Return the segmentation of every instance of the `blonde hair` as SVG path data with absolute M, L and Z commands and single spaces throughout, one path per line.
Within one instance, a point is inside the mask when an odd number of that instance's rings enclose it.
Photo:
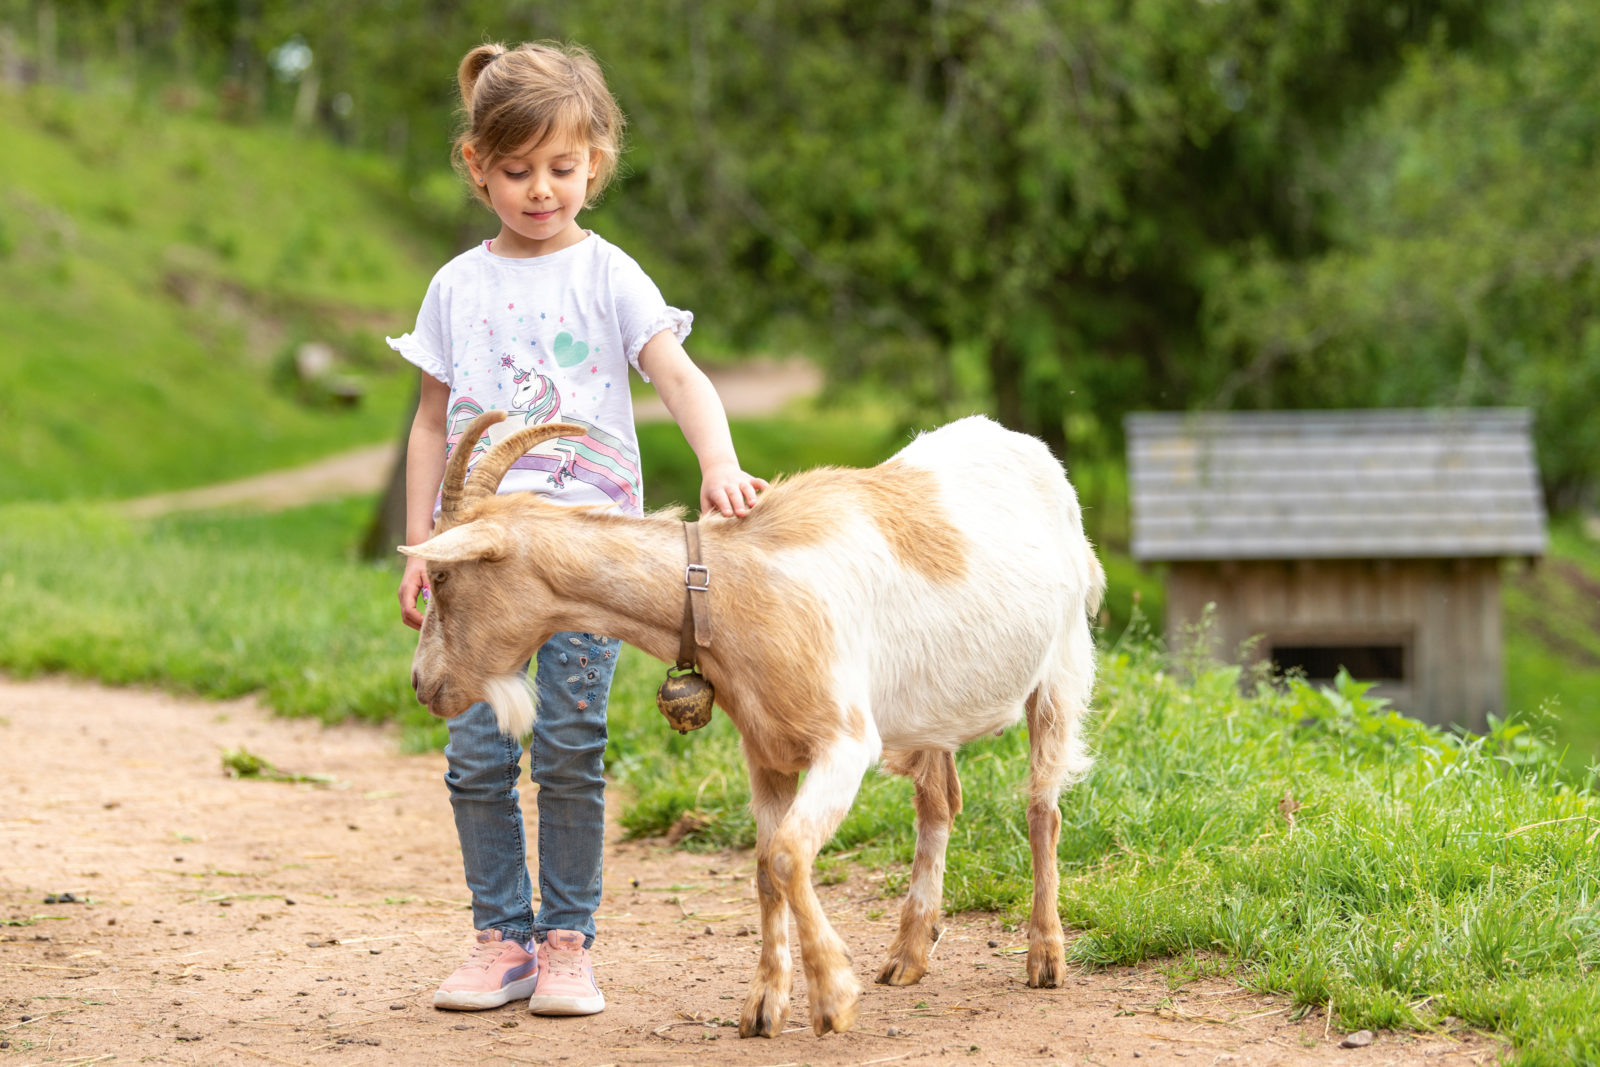
M 569 138 L 599 153 L 599 161 L 586 189 L 585 206 L 594 204 L 617 171 L 625 119 L 608 88 L 598 63 L 586 49 L 573 43 L 529 42 L 510 50 L 499 44 L 484 44 L 468 52 L 459 65 L 457 79 L 463 104 L 464 128 L 454 144 L 453 163 L 482 202 L 489 204 L 488 191 L 471 180 L 463 151 L 470 146 L 481 169 L 526 146 L 541 147 L 555 138 Z

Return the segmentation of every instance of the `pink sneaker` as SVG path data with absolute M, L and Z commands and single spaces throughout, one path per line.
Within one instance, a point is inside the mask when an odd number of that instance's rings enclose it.
M 550 931 L 538 951 L 539 963 L 536 981 L 528 1006 L 532 1013 L 540 1015 L 591 1015 L 603 1010 L 606 1002 L 597 985 L 588 952 L 584 947 L 584 935 L 576 931 Z
M 537 982 L 539 962 L 537 957 L 516 941 L 504 939 L 500 930 L 479 931 L 469 958 L 436 990 L 432 1003 L 437 1008 L 456 1010 L 479 1010 L 497 1007 L 532 994 Z

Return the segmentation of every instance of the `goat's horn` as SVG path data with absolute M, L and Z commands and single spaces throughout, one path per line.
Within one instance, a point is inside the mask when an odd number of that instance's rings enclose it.
M 527 427 L 511 434 L 495 444 L 473 469 L 467 479 L 463 503 L 469 503 L 481 496 L 492 495 L 511 466 L 528 451 L 545 441 L 562 436 L 582 437 L 585 432 L 584 427 L 563 423 L 549 423 Z
M 441 489 L 441 517 L 453 519 L 462 504 L 464 487 L 472 455 L 478 443 L 490 427 L 506 419 L 506 412 L 492 409 L 478 415 L 459 439 L 449 458 Z

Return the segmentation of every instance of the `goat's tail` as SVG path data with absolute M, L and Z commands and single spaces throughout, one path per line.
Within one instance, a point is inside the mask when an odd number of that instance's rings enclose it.
M 1107 576 L 1092 544 L 1085 539 L 1085 553 L 1088 564 L 1088 573 L 1085 585 L 1085 615 L 1091 619 L 1098 618 L 1107 586 Z
M 1062 789 L 1086 776 L 1093 762 L 1083 731 L 1095 676 L 1095 653 L 1089 617 L 1097 613 L 1106 582 L 1103 569 L 1086 546 L 1087 578 L 1081 597 L 1071 597 L 1065 606 L 1060 630 L 1039 683 L 1026 702 L 1030 738 L 1031 792 L 1047 805 L 1054 805 Z
M 1066 597 L 1056 639 L 1039 683 L 1027 701 L 1032 767 L 1032 792 L 1049 804 L 1054 804 L 1062 788 L 1085 777 L 1094 762 L 1083 733 L 1096 673 L 1095 648 L 1090 624 L 1099 615 L 1107 583 L 1105 571 L 1091 543 L 1082 535 L 1076 510 L 1069 515 L 1070 527 L 1077 532 L 1073 554 L 1076 573 L 1076 589 Z

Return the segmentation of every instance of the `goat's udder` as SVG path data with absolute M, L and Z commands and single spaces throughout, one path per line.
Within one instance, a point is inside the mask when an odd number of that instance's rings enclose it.
M 485 683 L 485 698 L 493 708 L 501 731 L 505 736 L 520 738 L 531 731 L 536 715 L 532 684 L 525 674 L 515 674 L 488 679 Z

